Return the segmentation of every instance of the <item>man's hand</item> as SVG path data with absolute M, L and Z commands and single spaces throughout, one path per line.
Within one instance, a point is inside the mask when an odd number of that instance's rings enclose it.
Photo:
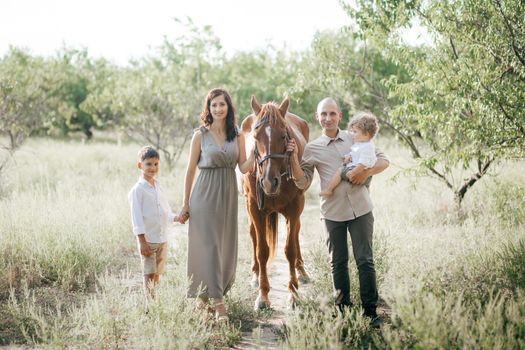
M 371 171 L 370 173 L 369 169 L 365 169 L 361 167 L 356 167 L 347 174 L 347 176 L 350 182 L 354 185 L 361 185 L 365 183 L 369 176 L 371 176 Z
M 296 139 L 290 139 L 292 140 L 288 141 L 286 149 L 286 152 L 290 152 L 292 154 L 297 154 L 297 146 L 295 140 Z
M 389 165 L 389 161 L 385 159 L 378 159 L 374 166 L 371 168 L 364 169 L 364 170 L 359 172 L 353 173 L 361 164 L 358 164 L 355 169 L 347 174 L 349 180 L 352 184 L 359 185 L 363 185 L 369 177 L 380 173 L 384 171 Z
M 290 152 L 291 156 L 290 159 L 292 162 L 292 164 L 297 166 L 298 168 L 300 165 L 300 163 L 298 157 L 298 150 L 297 145 L 294 139 L 292 139 L 287 143 L 286 152 Z
M 296 143 L 294 139 L 291 139 L 287 144 L 286 151 L 291 153 L 290 159 L 292 171 L 291 177 L 292 175 L 293 180 L 301 179 L 304 175 L 304 174 L 300 166 L 300 161 L 298 157 L 298 151 Z

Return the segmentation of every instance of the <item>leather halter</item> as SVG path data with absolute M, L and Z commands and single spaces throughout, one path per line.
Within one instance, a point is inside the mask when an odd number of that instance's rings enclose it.
M 261 157 L 257 148 L 257 144 L 255 143 L 254 151 L 255 159 L 257 164 L 255 173 L 251 173 L 256 177 L 256 198 L 259 211 L 262 210 L 264 206 L 264 200 L 266 195 L 262 187 L 262 167 L 263 163 L 269 159 L 284 159 L 286 164 L 284 172 L 281 172 L 280 177 L 286 176 L 287 180 L 291 178 L 291 164 L 289 160 L 290 152 L 285 151 L 284 153 L 270 153 L 263 157 Z M 288 128 L 286 127 L 285 143 L 285 147 L 291 139 Z M 267 122 L 262 120 L 254 126 L 254 130 L 258 129 L 262 125 Z

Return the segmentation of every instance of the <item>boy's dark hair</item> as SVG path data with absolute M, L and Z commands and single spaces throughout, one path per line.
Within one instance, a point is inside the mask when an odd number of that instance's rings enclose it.
M 372 112 L 366 111 L 362 111 L 357 113 L 350 121 L 348 125 L 348 129 L 355 127 L 362 131 L 366 132 L 372 139 L 376 135 L 379 129 L 379 126 L 377 118 Z
M 139 150 L 138 155 L 139 159 L 141 162 L 147 159 L 153 158 L 160 159 L 160 156 L 157 150 L 152 146 L 148 145 L 149 146 L 145 146 Z

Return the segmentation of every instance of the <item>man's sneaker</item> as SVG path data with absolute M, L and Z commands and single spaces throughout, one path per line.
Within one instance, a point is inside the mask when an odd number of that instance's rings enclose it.
M 380 317 L 376 316 L 377 317 L 373 317 L 370 322 L 370 326 L 375 329 L 380 329 L 383 323 L 382 319 Z

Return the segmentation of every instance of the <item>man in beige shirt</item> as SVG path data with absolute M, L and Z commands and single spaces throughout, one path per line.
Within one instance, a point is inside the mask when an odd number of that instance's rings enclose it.
M 372 319 L 372 325 L 376 327 L 380 326 L 380 321 L 377 317 L 376 310 L 378 296 L 372 246 L 374 218 L 372 212 L 373 207 L 367 187 L 363 185 L 368 177 L 380 173 L 389 166 L 389 161 L 383 153 L 376 149 L 377 162 L 373 167 L 366 169 L 354 177 L 351 183 L 343 181 L 335 188 L 332 195 L 328 197 L 321 197 L 321 218 L 324 224 L 327 235 L 327 245 L 329 252 L 336 304 L 342 311 L 346 307 L 351 306 L 348 264 L 347 231 L 351 236 L 354 257 L 359 271 L 360 293 L 364 314 Z M 320 176 L 321 189 L 325 188 L 333 175 L 341 165 L 344 156 L 350 148 L 354 141 L 349 133 L 339 129 L 339 123 L 342 118 L 342 113 L 336 101 L 331 98 L 325 98 L 318 105 L 315 116 L 322 128 L 322 135 L 308 144 L 300 162 L 297 156 L 295 145 L 290 142 L 288 150 L 293 151 L 292 162 L 292 172 L 295 183 L 300 189 L 307 189 L 312 181 L 315 168 Z

